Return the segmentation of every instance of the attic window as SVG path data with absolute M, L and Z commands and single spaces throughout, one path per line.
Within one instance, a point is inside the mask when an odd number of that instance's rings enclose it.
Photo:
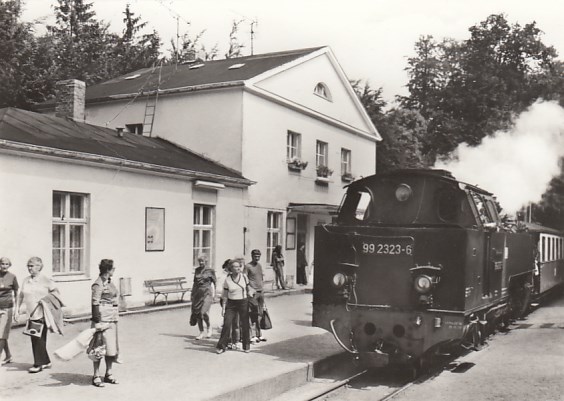
M 200 68 L 204 66 L 204 63 L 199 63 L 201 64 L 196 64 L 189 67 L 189 69 L 196 69 Z
M 244 66 L 246 64 L 244 63 L 238 63 L 240 64 L 235 64 L 230 66 L 230 67 L 227 68 L 229 69 L 238 69 Z
M 330 93 L 329 89 L 326 84 L 320 82 L 315 86 L 314 90 L 314 94 L 323 98 L 329 101 L 332 101 L 331 93 Z
M 123 78 L 126 80 L 131 80 L 137 78 L 141 76 L 141 74 L 136 74 Z

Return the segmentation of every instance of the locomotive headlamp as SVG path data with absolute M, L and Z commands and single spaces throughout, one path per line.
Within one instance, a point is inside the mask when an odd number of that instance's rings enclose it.
M 400 184 L 397 188 L 395 192 L 396 199 L 400 202 L 403 202 L 409 199 L 412 194 L 412 190 L 410 186 L 406 184 Z
M 414 282 L 414 286 L 416 291 L 422 294 L 428 293 L 431 289 L 433 283 L 432 278 L 426 275 L 420 275 L 415 278 Z
M 332 281 L 333 286 L 337 288 L 340 288 L 344 286 L 347 280 L 346 276 L 342 273 L 338 273 L 334 275 Z

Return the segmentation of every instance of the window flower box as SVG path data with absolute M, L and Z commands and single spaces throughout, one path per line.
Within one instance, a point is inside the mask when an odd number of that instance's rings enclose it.
M 330 178 L 326 177 L 317 176 L 315 180 L 316 183 L 322 185 L 328 185 L 330 181 Z
M 303 170 L 307 167 L 308 163 L 307 161 L 303 161 L 299 159 L 294 157 L 294 158 L 287 160 L 287 164 L 289 169 L 295 171 L 299 171 Z
M 318 165 L 316 171 L 317 169 L 317 177 L 320 178 L 327 178 L 331 176 L 333 172 L 334 171 L 324 165 Z
M 350 173 L 346 173 L 341 176 L 341 180 L 344 182 L 351 182 L 355 180 L 355 177 Z

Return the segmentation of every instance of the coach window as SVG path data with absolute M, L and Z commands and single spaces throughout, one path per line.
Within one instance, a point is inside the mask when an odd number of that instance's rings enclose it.
M 543 235 L 541 242 L 541 262 L 545 262 L 546 260 L 546 251 L 545 238 Z

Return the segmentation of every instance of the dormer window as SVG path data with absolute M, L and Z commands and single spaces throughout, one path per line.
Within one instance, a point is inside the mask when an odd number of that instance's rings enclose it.
M 330 91 L 326 84 L 320 82 L 315 86 L 314 90 L 314 94 L 319 96 L 329 101 L 331 101 L 332 100 Z

